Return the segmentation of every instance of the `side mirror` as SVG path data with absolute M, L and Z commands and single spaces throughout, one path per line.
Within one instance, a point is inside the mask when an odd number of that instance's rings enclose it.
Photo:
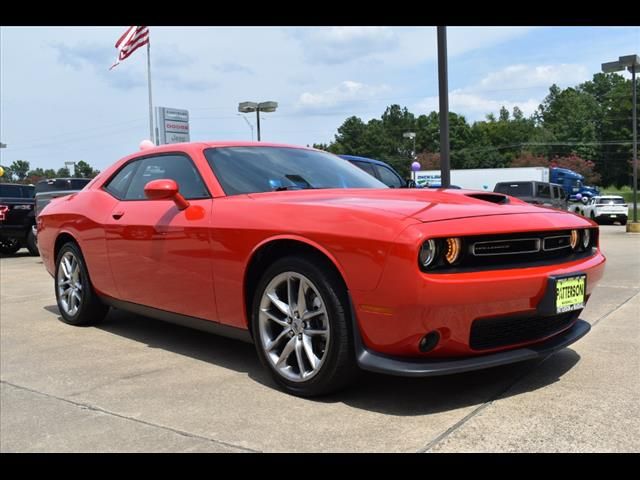
M 154 180 L 147 183 L 144 188 L 144 192 L 146 197 L 151 200 L 155 200 L 172 199 L 179 210 L 185 210 L 190 204 L 179 192 L 178 184 L 173 179 L 157 179 L 159 180 Z

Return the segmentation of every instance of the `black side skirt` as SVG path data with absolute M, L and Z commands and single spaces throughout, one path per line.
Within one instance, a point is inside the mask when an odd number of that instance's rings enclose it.
M 100 299 L 109 306 L 140 315 L 183 326 L 243 341 L 249 343 L 254 343 L 249 331 L 244 329 L 224 325 L 213 321 L 166 311 L 134 303 L 124 301 L 100 295 Z

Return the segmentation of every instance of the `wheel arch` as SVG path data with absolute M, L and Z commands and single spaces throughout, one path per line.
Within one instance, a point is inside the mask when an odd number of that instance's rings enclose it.
M 333 255 L 321 246 L 307 239 L 293 236 L 280 236 L 282 237 L 271 238 L 257 245 L 252 252 L 246 267 L 243 280 L 243 303 L 245 311 L 245 319 L 247 327 L 251 332 L 251 310 L 255 290 L 262 274 L 271 264 L 281 258 L 297 254 L 313 257 L 328 268 L 344 286 L 345 300 L 348 300 L 348 289 L 343 269 Z
M 56 238 L 54 245 L 53 258 L 54 265 L 57 259 L 59 252 L 65 243 L 71 242 L 75 243 L 79 249 L 81 249 L 80 245 L 77 239 L 73 235 L 66 231 L 62 231 L 64 232 L 60 232 Z

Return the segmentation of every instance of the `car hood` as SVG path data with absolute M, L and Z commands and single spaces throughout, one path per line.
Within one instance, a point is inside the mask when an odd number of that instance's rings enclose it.
M 289 205 L 297 204 L 356 210 L 375 211 L 402 218 L 412 217 L 422 222 L 429 222 L 470 217 L 531 213 L 539 213 L 543 211 L 551 213 L 560 213 L 559 211 L 530 205 L 515 198 L 489 192 L 454 189 L 423 190 L 419 189 L 323 189 L 319 190 L 303 190 L 259 193 L 249 195 L 253 200 Z

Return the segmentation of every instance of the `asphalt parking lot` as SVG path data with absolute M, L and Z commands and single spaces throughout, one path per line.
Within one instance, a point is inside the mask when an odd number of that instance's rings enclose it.
M 366 373 L 349 390 L 318 400 L 299 399 L 278 391 L 259 363 L 254 346 L 114 310 L 99 327 L 71 327 L 59 321 L 52 280 L 38 258 L 24 254 L 0 259 L 0 451 L 8 452 L 378 452 L 640 452 L 640 234 L 627 234 L 621 226 L 602 226 L 600 243 L 608 260 L 606 274 L 581 317 L 593 324 L 592 331 L 575 345 L 542 360 L 445 377 L 421 379 L 398 378 Z

